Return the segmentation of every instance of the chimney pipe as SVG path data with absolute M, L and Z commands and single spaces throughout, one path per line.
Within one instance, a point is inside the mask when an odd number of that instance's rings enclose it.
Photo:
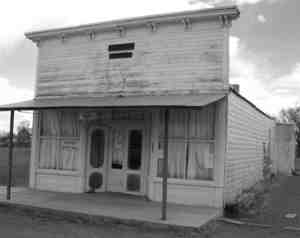
M 238 84 L 231 84 L 231 89 L 238 93 L 240 92 L 240 85 Z

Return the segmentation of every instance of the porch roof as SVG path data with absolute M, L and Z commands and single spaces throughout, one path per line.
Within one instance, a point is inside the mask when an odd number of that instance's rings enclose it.
M 117 96 L 95 97 L 74 97 L 40 98 L 36 98 L 31 100 L 10 104 L 0 106 L 0 111 L 19 110 L 31 110 L 48 109 L 71 108 L 105 108 L 128 107 L 197 107 L 206 105 L 212 103 L 221 99 L 225 97 L 227 93 L 219 93 L 215 94 L 209 94 L 187 95 L 167 95 L 151 96 L 147 95 L 139 96 Z

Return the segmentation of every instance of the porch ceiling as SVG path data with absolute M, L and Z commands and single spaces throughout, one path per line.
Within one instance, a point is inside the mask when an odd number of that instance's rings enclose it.
M 117 96 L 95 97 L 71 97 L 43 98 L 45 99 L 38 98 L 31 100 L 10 104 L 0 106 L 0 111 L 19 110 L 31 110 L 48 109 L 71 108 L 105 108 L 128 107 L 196 107 L 203 106 L 212 103 L 221 99 L 227 95 L 224 93 L 219 93 L 217 94 L 209 94 L 187 95 L 182 95 L 138 96 Z

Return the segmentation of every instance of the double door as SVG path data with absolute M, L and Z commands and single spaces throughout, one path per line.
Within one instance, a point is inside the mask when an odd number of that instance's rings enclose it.
M 91 128 L 89 135 L 88 151 L 89 156 L 87 168 L 87 191 L 106 191 L 127 193 L 131 193 L 139 195 L 143 195 L 145 190 L 145 181 L 144 177 L 145 165 L 144 159 L 145 149 L 145 131 L 143 126 L 131 123 L 121 123 L 105 127 L 103 126 Z

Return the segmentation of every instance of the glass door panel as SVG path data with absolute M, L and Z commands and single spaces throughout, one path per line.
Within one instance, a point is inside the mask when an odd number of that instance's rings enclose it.
M 92 130 L 89 136 L 89 162 L 87 168 L 88 166 L 87 177 L 88 175 L 87 184 L 87 188 L 88 192 L 94 192 L 105 189 L 104 188 L 104 168 L 106 145 L 106 131 L 101 128 L 97 128 Z
M 128 132 L 128 146 L 127 161 L 126 182 L 126 189 L 128 192 L 139 193 L 141 192 L 142 186 L 141 175 L 142 171 L 143 141 L 143 130 L 141 129 L 129 129 Z

